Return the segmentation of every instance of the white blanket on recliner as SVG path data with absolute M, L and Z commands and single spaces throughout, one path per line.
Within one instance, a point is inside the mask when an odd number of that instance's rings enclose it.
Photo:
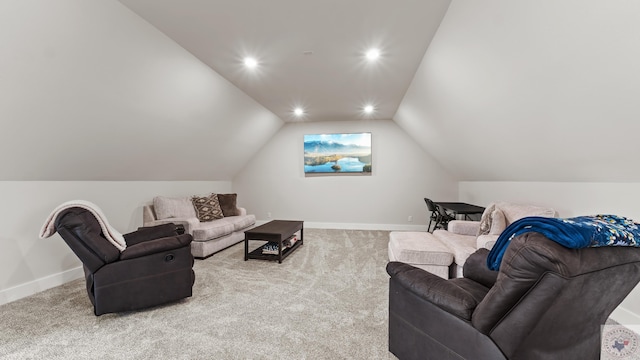
M 121 252 L 126 249 L 126 243 L 122 234 L 109 225 L 106 217 L 98 206 L 88 201 L 82 200 L 74 200 L 63 203 L 55 208 L 48 217 L 43 225 L 39 235 L 40 238 L 44 238 L 52 236 L 56 232 L 55 225 L 55 221 L 57 217 L 63 210 L 75 207 L 83 208 L 91 212 L 99 223 L 105 238 L 109 241 Z

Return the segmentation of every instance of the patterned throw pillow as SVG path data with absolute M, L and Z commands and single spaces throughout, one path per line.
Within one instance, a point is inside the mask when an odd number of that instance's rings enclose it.
M 197 217 L 200 222 L 207 222 L 212 220 L 217 219 L 223 218 L 223 214 L 216 194 L 212 194 L 205 197 L 193 196 L 191 199 L 196 212 Z

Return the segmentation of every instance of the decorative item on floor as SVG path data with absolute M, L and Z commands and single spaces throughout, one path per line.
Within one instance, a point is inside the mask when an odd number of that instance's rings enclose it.
M 183 226 L 186 233 L 192 235 L 191 251 L 195 258 L 204 259 L 243 240 L 245 231 L 254 226 L 256 220 L 255 215 L 247 214 L 246 209 L 237 206 L 237 194 L 220 194 L 213 193 L 203 196 L 194 195 L 189 197 L 173 197 L 156 196 L 153 200 L 153 204 L 143 205 L 143 226 L 152 226 L 169 223 Z
M 371 133 L 344 133 L 340 134 L 312 134 L 304 135 L 304 172 L 306 176 L 317 174 L 329 174 L 333 175 L 348 174 L 362 174 L 371 175 L 372 169 L 372 160 Z
M 191 234 L 178 235 L 175 224 L 166 224 L 153 227 L 144 227 L 127 234 L 122 234 L 110 226 L 103 212 L 93 203 L 81 200 L 74 200 L 62 204 L 53 210 L 45 222 L 40 232 L 40 238 L 51 237 L 56 231 L 83 263 L 87 292 L 96 316 L 108 313 L 136 310 L 172 302 L 191 296 L 195 275 L 192 269 L 193 257 L 190 252 Z
M 401 360 L 420 359 L 472 359 L 476 360 L 523 359 L 600 359 L 601 329 L 608 317 L 640 281 L 640 248 L 607 246 L 572 249 L 565 247 L 537 232 L 528 232 L 514 237 L 505 251 L 499 271 L 491 271 L 487 266 L 488 249 L 481 249 L 469 256 L 464 265 L 464 277 L 446 280 L 405 263 L 391 262 L 386 267 L 390 276 L 389 291 L 389 350 Z

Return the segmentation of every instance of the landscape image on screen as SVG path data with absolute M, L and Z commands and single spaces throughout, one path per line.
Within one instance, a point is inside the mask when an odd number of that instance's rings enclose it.
M 346 133 L 344 134 L 320 134 L 304 135 L 304 173 L 371 173 L 371 133 Z

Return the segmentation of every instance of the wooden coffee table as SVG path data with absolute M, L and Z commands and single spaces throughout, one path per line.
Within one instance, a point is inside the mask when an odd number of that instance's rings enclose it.
M 244 243 L 245 247 L 245 262 L 249 259 L 276 260 L 280 263 L 297 248 L 303 245 L 303 221 L 279 220 L 274 220 L 246 231 Z M 278 244 L 278 254 L 262 254 L 262 245 L 250 252 L 249 249 L 249 240 L 271 241 Z M 295 234 L 298 231 L 300 231 L 300 237 L 292 247 L 283 249 L 283 242 Z

